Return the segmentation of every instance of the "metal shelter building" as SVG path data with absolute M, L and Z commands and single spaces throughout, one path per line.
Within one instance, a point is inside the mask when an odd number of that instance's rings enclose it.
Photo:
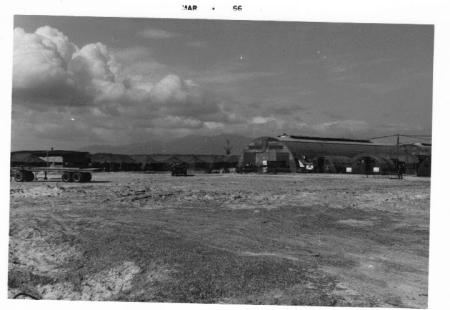
M 370 174 L 374 173 L 383 174 L 396 172 L 399 164 L 403 164 L 407 173 L 417 174 L 419 165 L 423 169 L 425 160 L 431 161 L 431 146 L 419 143 L 398 145 L 394 144 L 377 143 L 370 140 L 300 136 L 283 135 L 276 138 L 270 137 L 260 137 L 253 140 L 244 150 L 239 161 L 239 166 L 242 171 L 283 172 L 302 172 L 308 164 L 314 167 L 311 171 L 322 173 L 361 173 Z M 420 175 L 427 175 L 428 172 L 421 171 Z

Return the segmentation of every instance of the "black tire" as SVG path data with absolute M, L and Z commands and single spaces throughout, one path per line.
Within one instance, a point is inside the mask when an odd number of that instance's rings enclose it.
M 82 173 L 78 172 L 74 172 L 72 175 L 72 178 L 73 182 L 77 182 L 78 183 L 83 182 L 83 177 Z
M 26 171 L 24 175 L 25 179 L 24 180 L 28 182 L 32 182 L 35 178 L 35 177 L 33 173 L 34 172 L 28 171 Z
M 14 180 L 17 182 L 24 182 L 25 178 L 25 176 L 23 172 L 22 171 L 18 171 L 14 176 Z
M 61 178 L 63 182 L 71 182 L 72 180 L 72 176 L 70 172 L 65 172 L 63 173 Z

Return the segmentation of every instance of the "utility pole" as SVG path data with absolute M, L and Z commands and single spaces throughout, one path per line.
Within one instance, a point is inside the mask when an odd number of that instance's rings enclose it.
M 397 136 L 396 142 L 397 162 L 397 170 L 399 167 L 399 150 L 400 140 L 400 136 L 399 134 L 395 135 Z
M 397 160 L 397 165 L 396 163 L 397 168 L 398 178 L 401 179 L 403 178 L 403 169 L 400 164 L 399 158 L 400 148 L 400 134 L 397 134 L 396 144 Z
M 230 143 L 230 140 L 228 139 L 226 139 L 226 146 L 224 148 L 226 154 L 228 157 L 231 153 L 232 147 Z

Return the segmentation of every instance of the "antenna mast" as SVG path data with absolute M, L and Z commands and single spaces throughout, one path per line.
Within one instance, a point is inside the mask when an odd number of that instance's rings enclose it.
M 229 139 L 226 139 L 226 144 L 224 148 L 226 155 L 230 155 L 231 153 L 232 147 L 230 143 Z

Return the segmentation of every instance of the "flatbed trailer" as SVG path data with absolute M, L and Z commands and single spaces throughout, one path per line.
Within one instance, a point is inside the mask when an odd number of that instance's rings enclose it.
M 63 167 L 12 167 L 10 173 L 16 182 L 30 182 L 36 179 L 36 174 L 42 171 L 45 175 L 44 180 L 47 180 L 47 173 L 61 173 L 61 180 L 64 182 L 90 182 L 92 179 L 92 172 L 100 170 L 96 168 L 85 168 Z

